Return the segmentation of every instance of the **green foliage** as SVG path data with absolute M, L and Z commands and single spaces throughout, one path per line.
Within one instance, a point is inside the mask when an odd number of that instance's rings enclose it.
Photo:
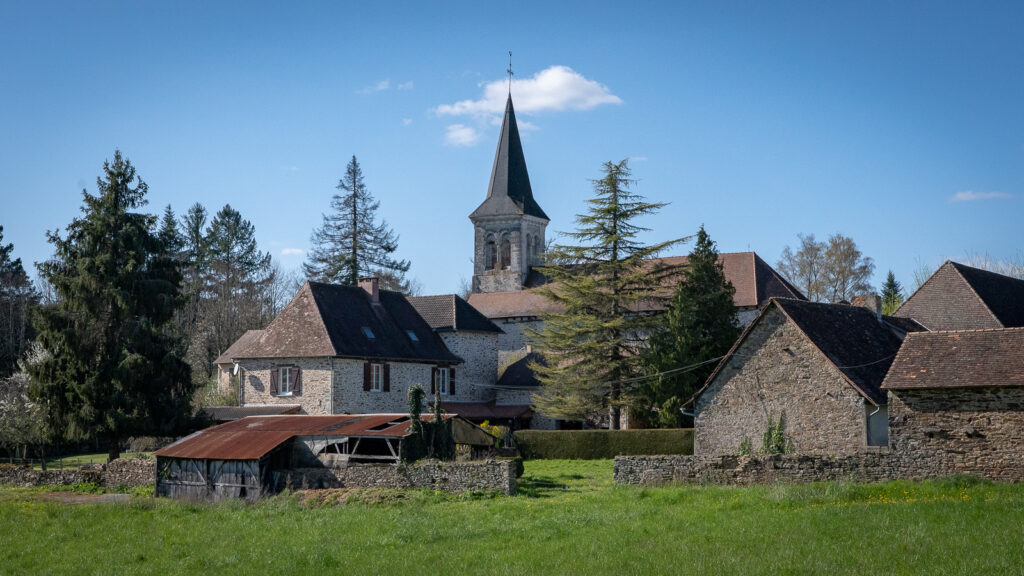
M 744 436 L 740 443 L 737 454 L 742 456 L 752 454 L 752 442 L 750 436 Z
M 345 176 L 340 180 L 337 187 L 342 193 L 333 195 L 331 202 L 331 213 L 323 215 L 323 223 L 311 236 L 312 247 L 302 269 L 309 280 L 349 285 L 356 285 L 361 276 L 376 276 L 382 280 L 383 288 L 408 292 L 410 287 L 404 276 L 410 266 L 408 261 L 395 259 L 393 255 L 398 246 L 398 237 L 383 220 L 378 223 L 376 215 L 379 204 L 365 186 L 361 169 L 354 155 L 346 168 Z
M 904 300 L 904 296 L 902 286 L 896 279 L 892 270 L 889 270 L 885 281 L 882 287 L 882 292 L 881 296 L 882 302 L 882 314 L 887 315 L 893 314 L 900 306 Z
M 785 413 L 781 412 L 777 421 L 769 417 L 766 430 L 763 434 L 762 441 L 762 445 L 760 449 L 760 454 L 785 454 L 793 452 L 793 448 L 792 443 L 787 436 L 785 432 L 786 423 L 785 418 Z
M 565 430 L 557 431 L 523 430 L 513 432 L 516 444 L 524 458 L 535 459 L 582 459 L 587 460 L 612 458 L 619 455 L 693 454 L 693 429 L 643 429 L 641 430 Z
M 194 390 L 188 365 L 182 360 L 183 345 L 169 325 L 182 301 L 179 290 L 181 278 L 178 264 L 155 233 L 156 217 L 135 211 L 146 204 L 147 185 L 136 177 L 135 168 L 116 151 L 112 162 L 105 162 L 95 197 L 83 190 L 83 216 L 72 221 L 63 238 L 58 231 L 47 233 L 55 252 L 54 258 L 39 265 L 41 275 L 59 295 L 57 303 L 40 310 L 35 323 L 48 357 L 28 368 L 33 382 L 29 392 L 48 409 L 50 429 L 70 440 L 100 438 L 109 449 L 109 458 L 117 458 L 120 440 L 135 435 L 171 435 L 185 429 L 189 421 L 191 396 Z
M 452 433 L 452 421 L 443 419 L 444 412 L 439 398 L 435 398 L 433 405 L 433 418 L 428 430 L 428 435 L 431 441 L 428 456 L 434 458 L 441 460 L 450 460 L 454 458 L 455 454 L 455 446 Z
M 38 304 L 39 296 L 24 269 L 20 258 L 12 258 L 14 247 L 12 243 L 3 244 L 3 226 L 0 226 L 0 378 L 8 376 L 16 371 L 18 362 L 27 349 L 27 343 L 32 339 L 31 326 L 29 320 L 32 309 Z
M 557 245 L 547 252 L 550 264 L 539 269 L 554 282 L 539 290 L 544 296 L 560 305 L 565 313 L 545 315 L 542 331 L 530 335 L 532 343 L 545 358 L 545 362 L 535 362 L 530 365 L 542 384 L 533 401 L 539 413 L 557 419 L 584 420 L 608 409 L 609 428 L 618 428 L 620 409 L 629 402 L 622 382 L 643 373 L 643 361 L 640 353 L 644 346 L 642 335 L 651 332 L 664 321 L 661 315 L 631 314 L 638 306 L 665 303 L 668 298 L 662 288 L 677 268 L 645 261 L 682 241 L 678 239 L 651 244 L 640 242 L 639 235 L 647 230 L 635 223 L 637 218 L 655 213 L 666 204 L 648 202 L 630 190 L 632 183 L 627 161 L 604 163 L 604 177 L 594 182 L 594 197 L 588 200 L 588 212 L 576 216 L 577 229 L 567 235 L 577 244 Z
M 650 347 L 645 354 L 648 372 L 654 374 L 667 373 L 645 382 L 637 394 L 638 406 L 636 411 L 642 414 L 657 409 L 657 424 L 662 427 L 681 427 L 685 422 L 680 410 L 683 404 L 693 396 L 713 371 L 716 364 L 713 360 L 725 354 L 737 339 L 741 331 L 737 323 L 734 299 L 735 289 L 725 277 L 716 246 L 701 225 L 695 246 L 688 258 L 677 288 L 667 310 L 665 324 L 650 337 Z M 692 365 L 692 369 L 678 370 Z
M 410 434 L 401 442 L 401 457 L 404 462 L 411 462 L 423 458 L 428 454 L 424 422 L 421 420 L 422 403 L 426 393 L 420 385 L 414 385 L 409 388 L 407 395 L 409 406 L 410 420 Z

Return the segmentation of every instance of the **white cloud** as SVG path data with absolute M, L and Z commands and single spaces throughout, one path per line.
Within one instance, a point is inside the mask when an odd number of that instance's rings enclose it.
M 414 87 L 414 81 L 407 81 L 409 82 L 400 83 L 396 86 L 397 90 L 403 91 L 412 90 Z
M 587 79 L 567 66 L 552 66 L 528 78 L 512 81 L 512 91 L 517 111 L 527 114 L 550 111 L 577 110 L 588 110 L 603 104 L 621 104 L 622 100 L 610 92 L 608 88 L 595 81 Z M 437 106 L 435 112 L 440 115 L 461 116 L 488 116 L 503 113 L 508 91 L 508 80 L 496 80 L 483 85 L 483 96 L 477 100 L 463 100 L 454 104 Z
M 648 161 L 648 158 L 644 156 L 634 156 L 630 157 L 630 162 L 644 162 Z
M 390 86 L 390 80 L 386 79 L 378 82 L 374 85 L 369 87 L 364 88 L 358 91 L 358 93 L 365 94 L 389 90 Z
M 281 250 L 281 255 L 287 256 L 292 255 L 300 255 L 304 254 L 304 250 L 296 248 L 286 248 Z
M 455 124 L 447 127 L 445 138 L 447 144 L 455 146 L 472 146 L 479 140 L 480 136 L 479 132 L 474 128 L 461 124 Z
M 968 190 L 955 193 L 950 199 L 951 202 L 961 202 L 996 199 L 1007 199 L 1012 197 L 1012 195 L 1004 192 L 976 192 Z
M 409 118 L 405 118 L 401 120 L 401 125 L 404 126 L 408 126 L 412 124 L 413 120 Z

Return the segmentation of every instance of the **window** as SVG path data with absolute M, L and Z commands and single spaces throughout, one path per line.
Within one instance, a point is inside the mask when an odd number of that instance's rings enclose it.
M 436 388 L 441 395 L 450 395 L 450 376 L 449 369 L 445 368 L 442 368 L 436 371 L 437 380 L 437 384 Z
M 279 395 L 291 395 L 293 391 L 293 383 L 291 380 L 291 370 L 287 367 L 282 367 L 278 369 L 279 373 Z
M 297 366 L 279 366 L 272 368 L 271 373 L 270 391 L 272 395 L 283 396 L 288 396 L 301 393 L 300 370 Z
M 419 342 L 419 339 L 413 330 L 406 330 L 407 335 L 412 342 Z
M 364 326 L 360 328 L 364 334 L 367 338 L 372 340 L 375 339 L 375 335 L 371 329 L 368 327 Z
M 495 269 L 497 265 L 497 253 L 495 241 L 493 236 L 489 236 L 486 245 L 485 259 L 486 269 L 491 270 Z
M 508 234 L 502 236 L 500 249 L 501 249 L 500 257 L 501 263 L 500 261 L 501 268 L 509 268 L 511 264 L 511 243 Z
M 370 377 L 370 391 L 376 392 L 380 392 L 383 390 L 384 372 L 382 364 L 371 364 Z

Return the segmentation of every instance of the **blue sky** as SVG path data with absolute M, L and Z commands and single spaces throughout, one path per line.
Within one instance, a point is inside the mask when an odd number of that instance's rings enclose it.
M 64 226 L 79 212 L 81 188 L 93 190 L 103 162 L 120 147 L 150 186 L 150 207 L 155 213 L 170 203 L 179 215 L 197 200 L 214 212 L 228 202 L 255 224 L 260 245 L 288 269 L 298 266 L 350 156 L 358 156 L 366 179 L 425 293 L 450 292 L 471 275 L 472 231 L 467 215 L 484 199 L 498 133 L 493 102 L 512 50 L 516 83 L 513 87 L 534 194 L 552 220 L 548 232 L 571 230 L 603 162 L 630 157 L 639 193 L 671 205 L 647 221 L 653 240 L 692 234 L 702 222 L 723 251 L 754 250 L 772 264 L 799 233 L 847 234 L 877 263 L 876 286 L 890 267 L 908 285 L 915 267 L 984 252 L 997 259 L 1014 258 L 1022 248 L 1021 216 L 1024 205 L 1024 44 L 1019 33 L 1024 11 L 1019 3 L 874 2 L 588 3 L 509 3 L 7 2 L 0 4 L 0 223 L 17 256 L 30 263 L 49 257 L 44 231 Z

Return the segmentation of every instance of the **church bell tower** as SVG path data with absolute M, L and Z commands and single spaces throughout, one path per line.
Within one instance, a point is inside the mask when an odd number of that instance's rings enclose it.
M 474 293 L 485 293 L 522 290 L 531 266 L 541 264 L 545 241 L 545 232 L 549 219 L 534 199 L 515 117 L 511 95 L 509 94 L 486 199 L 469 217 L 474 226 L 474 271 L 472 289 Z

